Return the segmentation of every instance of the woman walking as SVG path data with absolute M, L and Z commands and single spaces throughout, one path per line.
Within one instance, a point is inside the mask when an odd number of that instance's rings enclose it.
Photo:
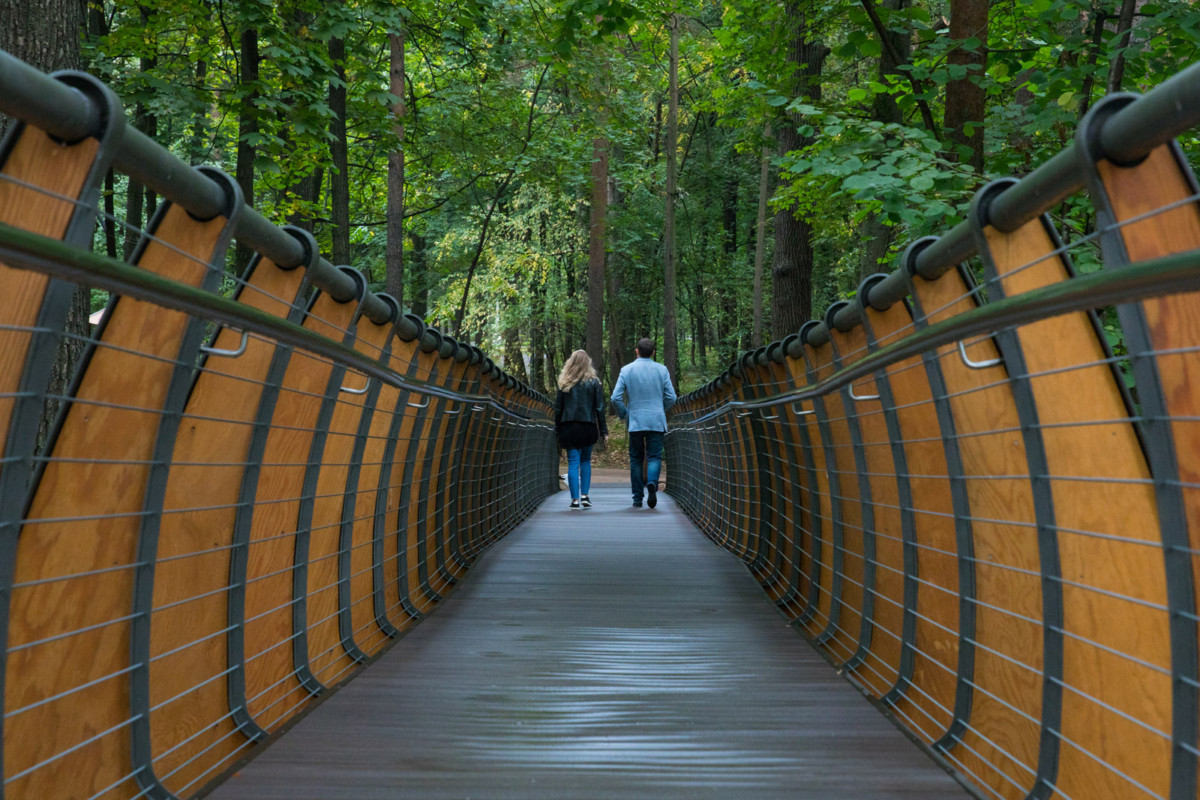
M 571 496 L 570 509 L 590 508 L 591 450 L 601 437 L 607 439 L 608 434 L 604 410 L 604 396 L 598 376 L 586 351 L 577 349 L 569 357 L 558 378 L 558 389 L 555 405 L 555 423 L 560 446 L 568 452 L 568 486 Z

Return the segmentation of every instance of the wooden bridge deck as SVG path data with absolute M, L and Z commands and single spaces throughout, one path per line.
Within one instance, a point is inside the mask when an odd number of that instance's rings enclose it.
M 552 799 L 673 798 L 967 798 L 970 794 L 906 738 L 793 631 L 742 566 L 699 534 L 665 495 L 656 511 L 629 509 L 627 489 L 594 488 L 595 509 L 569 512 L 565 492 L 552 497 L 529 521 L 488 552 L 439 611 L 210 795 L 213 800 L 360 800 L 414 798 Z

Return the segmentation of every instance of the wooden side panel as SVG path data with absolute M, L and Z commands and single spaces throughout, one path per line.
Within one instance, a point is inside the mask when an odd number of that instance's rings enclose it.
M 972 513 L 977 605 L 976 650 L 972 711 L 960 745 L 949 750 L 949 758 L 1008 800 L 1021 800 L 1032 785 L 1037 766 L 1041 713 L 1042 611 L 1038 541 L 1026 454 L 1013 394 L 1003 365 L 971 370 L 961 360 L 955 345 L 947 345 L 938 350 L 958 437 Z M 957 271 L 952 270 L 933 283 L 914 277 L 914 291 L 932 323 L 974 307 L 966 285 Z M 990 338 L 968 348 L 972 360 L 985 361 L 999 356 Z
M 911 358 L 888 367 L 886 371 L 902 437 L 912 493 L 918 580 L 911 684 L 893 704 L 894 711 L 917 736 L 928 744 L 938 740 L 951 726 L 957 681 L 959 641 L 958 558 L 950 477 L 942 441 L 943 432 L 937 417 L 930 385 L 920 358 Z M 878 341 L 883 345 L 912 330 L 912 317 L 906 305 L 900 302 L 883 312 L 867 309 L 872 329 Z
M 16 797 L 112 796 L 117 786 L 124 795 L 131 785 L 129 665 L 133 579 L 146 482 L 166 392 L 189 318 L 181 313 L 124 297 L 113 308 L 100 346 L 92 355 L 55 442 L 20 536 L 11 604 L 6 689 L 5 775 L 13 776 L 51 759 L 46 765 L 12 781 L 6 789 Z M 140 261 L 141 267 L 193 286 L 201 284 L 224 227 L 224 217 L 200 224 L 176 206 L 168 210 Z M 180 256 L 176 250 L 196 255 L 199 261 Z
M 347 654 L 355 642 L 343 640 L 340 615 L 341 611 L 340 580 L 350 578 L 342 575 L 343 549 L 342 523 L 346 489 L 363 414 L 372 412 L 365 405 L 369 393 L 354 393 L 369 388 L 367 376 L 347 371 L 343 376 L 328 430 L 317 483 L 309 542 L 309 561 L 307 579 L 307 638 L 309 658 L 314 677 L 324 685 L 334 685 L 349 678 L 358 663 Z M 391 331 L 390 325 L 377 325 L 365 317 L 359 317 L 353 348 L 369 357 L 378 358 Z
M 420 493 L 422 477 L 429 468 L 428 457 L 431 431 L 433 426 L 432 412 L 438 407 L 438 400 L 428 395 L 416 395 L 409 401 L 417 405 L 427 404 L 424 409 L 410 407 L 413 412 L 425 411 L 414 422 L 407 440 L 400 445 L 404 453 L 402 473 L 405 486 L 401 487 L 402 494 L 407 487 L 407 505 L 400 513 L 400 546 L 402 550 L 402 573 L 400 577 L 402 595 L 408 598 L 415 610 L 421 613 L 427 613 L 436 602 L 421 584 L 420 571 L 421 542 L 426 533 L 425 527 L 424 506 Z M 420 357 L 426 379 L 436 380 L 437 353 L 421 353 Z
M 832 601 L 832 559 L 833 547 L 831 507 L 831 495 L 825 453 L 813 403 L 807 400 L 793 405 L 787 412 L 804 428 L 808 443 L 801 464 L 807 459 L 812 463 L 817 485 L 810 489 L 810 497 L 820 506 L 818 511 L 815 504 L 809 504 L 810 529 L 809 538 L 815 542 L 819 551 L 815 570 L 817 578 L 817 607 L 803 625 L 803 630 L 811 637 L 817 636 L 829 625 Z M 789 359 L 790 372 L 795 376 L 796 388 L 802 388 L 808 384 L 804 362 Z M 814 551 L 810 541 L 809 553 Z
M 369 656 L 381 651 L 390 640 L 377 623 L 374 600 L 375 584 L 375 518 L 380 476 L 388 442 L 388 435 L 402 395 L 398 388 L 385 383 L 380 389 L 363 452 L 356 493 L 351 542 L 351 618 L 355 645 Z M 388 579 L 389 560 L 394 571 L 395 536 L 384 536 L 382 555 L 385 584 Z M 389 613 L 389 622 L 396 623 Z M 389 552 L 388 540 L 393 543 Z
M 298 682 L 292 654 L 295 551 L 295 537 L 304 479 L 322 399 L 333 368 L 330 363 L 298 350 L 289 360 L 271 422 L 257 487 L 247 558 L 245 598 L 245 679 L 249 713 L 262 728 L 272 731 L 309 703 L 309 693 Z M 351 303 L 340 304 L 324 293 L 318 295 L 303 327 L 340 342 L 345 332 L 353 322 L 356 307 Z
M 847 410 L 859 426 L 870 494 L 873 529 L 864 533 L 873 538 L 874 558 L 874 575 L 864 588 L 872 602 L 870 625 L 869 651 L 855 672 L 861 682 L 879 698 L 891 690 L 899 678 L 902 630 L 904 619 L 904 549 L 895 461 L 880 399 L 856 400 L 850 399 Z M 861 325 L 845 333 L 833 331 L 833 341 L 842 355 L 841 364 L 846 367 L 860 360 L 867 353 L 867 337 Z M 853 395 L 860 397 L 879 396 L 879 390 L 873 378 L 864 378 L 853 386 Z
M 405 472 L 405 461 L 409 440 L 413 434 L 416 409 L 407 404 L 415 397 L 407 392 L 400 392 L 394 413 L 401 416 L 395 440 L 386 442 L 386 446 L 392 449 L 386 454 L 391 460 L 391 468 L 386 488 L 387 498 L 384 514 L 383 557 L 383 574 L 385 603 L 389 621 L 400 631 L 413 624 L 414 618 L 401 602 L 403 597 L 401 567 L 404 562 L 401 551 L 406 535 L 401 522 L 401 493 Z M 409 374 L 414 361 L 420 357 L 416 342 L 401 342 L 393 341 L 391 360 L 392 369 L 400 374 Z M 395 422 L 394 418 L 388 421 L 389 431 Z
M 0 179 L 0 222 L 59 240 L 64 236 L 75 209 L 74 204 L 63 198 L 78 197 L 100 149 L 98 140 L 88 139 L 71 146 L 59 144 L 37 128 L 26 127 L 1 165 L 4 179 Z M 15 401 L 14 394 L 20 386 L 31 338 L 29 330 L 36 323 L 49 279 L 39 272 L 13 269 L 0 262 L 0 296 L 6 301 L 0 305 L 0 456 L 4 453 Z M 20 185 L 17 180 L 32 186 Z
M 1151 298 L 1142 303 L 1162 385 L 1179 472 L 1178 478 L 1184 502 L 1193 588 L 1200 586 L 1200 393 L 1195 390 L 1200 377 L 1200 355 L 1195 348 L 1200 338 L 1200 293 L 1190 292 Z M 1175 160 L 1169 147 L 1163 146 L 1152 152 L 1139 166 L 1124 169 L 1102 161 L 1097 166 L 1115 215 L 1130 260 L 1139 261 L 1200 248 L 1200 211 L 1194 198 L 1193 177 Z M 1200 769 L 1200 760 L 1192 754 L 1178 756 L 1190 760 L 1192 770 Z M 1193 607 L 1200 605 L 1193 596 Z
M 834 461 L 825 465 L 836 476 L 837 495 L 831 499 L 841 508 L 840 549 L 841 556 L 840 589 L 836 594 L 840 604 L 831 638 L 823 646 L 834 662 L 846 662 L 857 652 L 861 630 L 864 593 L 864 561 L 861 501 L 858 477 L 844 403 L 840 393 L 834 392 L 823 397 L 826 414 L 825 441 Z M 819 348 L 808 348 L 817 379 L 824 379 L 834 372 L 832 347 L 827 343 Z
M 235 358 L 208 356 L 193 388 L 176 440 L 164 498 L 164 516 L 159 538 L 151 624 L 150 690 L 152 750 L 156 774 L 167 788 L 183 797 L 200 786 L 240 754 L 245 741 L 230 719 L 226 681 L 228 608 L 227 593 L 236 509 L 257 411 L 276 344 L 255 335 L 247 339 L 245 353 Z M 280 270 L 268 261 L 260 261 L 238 299 L 247 305 L 284 318 L 304 279 L 304 270 Z M 242 337 L 236 330 L 222 329 L 213 346 L 236 351 Z

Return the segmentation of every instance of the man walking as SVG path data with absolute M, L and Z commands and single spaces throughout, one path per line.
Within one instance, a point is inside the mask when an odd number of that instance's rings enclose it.
M 635 353 L 636 360 L 624 366 L 621 370 L 610 400 L 619 417 L 627 421 L 633 508 L 642 507 L 644 491 L 647 504 L 652 509 L 657 505 L 657 483 L 661 470 L 664 437 L 667 429 L 666 412 L 677 400 L 667 368 L 651 360 L 655 350 L 654 342 L 646 337 L 637 342 Z M 643 477 L 643 459 L 646 459 L 646 472 Z

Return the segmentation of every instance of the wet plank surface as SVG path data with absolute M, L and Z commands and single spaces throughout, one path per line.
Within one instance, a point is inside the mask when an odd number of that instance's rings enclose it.
M 848 685 L 785 621 L 742 565 L 698 533 L 665 495 L 656 510 L 630 508 L 627 488 L 593 488 L 594 509 L 569 512 L 565 491 L 549 499 L 527 523 L 488 551 L 439 610 L 212 794 L 212 800 L 382 800 L 466 798 L 497 800 L 741 797 L 816 800 L 851 797 L 938 800 L 971 796 Z

